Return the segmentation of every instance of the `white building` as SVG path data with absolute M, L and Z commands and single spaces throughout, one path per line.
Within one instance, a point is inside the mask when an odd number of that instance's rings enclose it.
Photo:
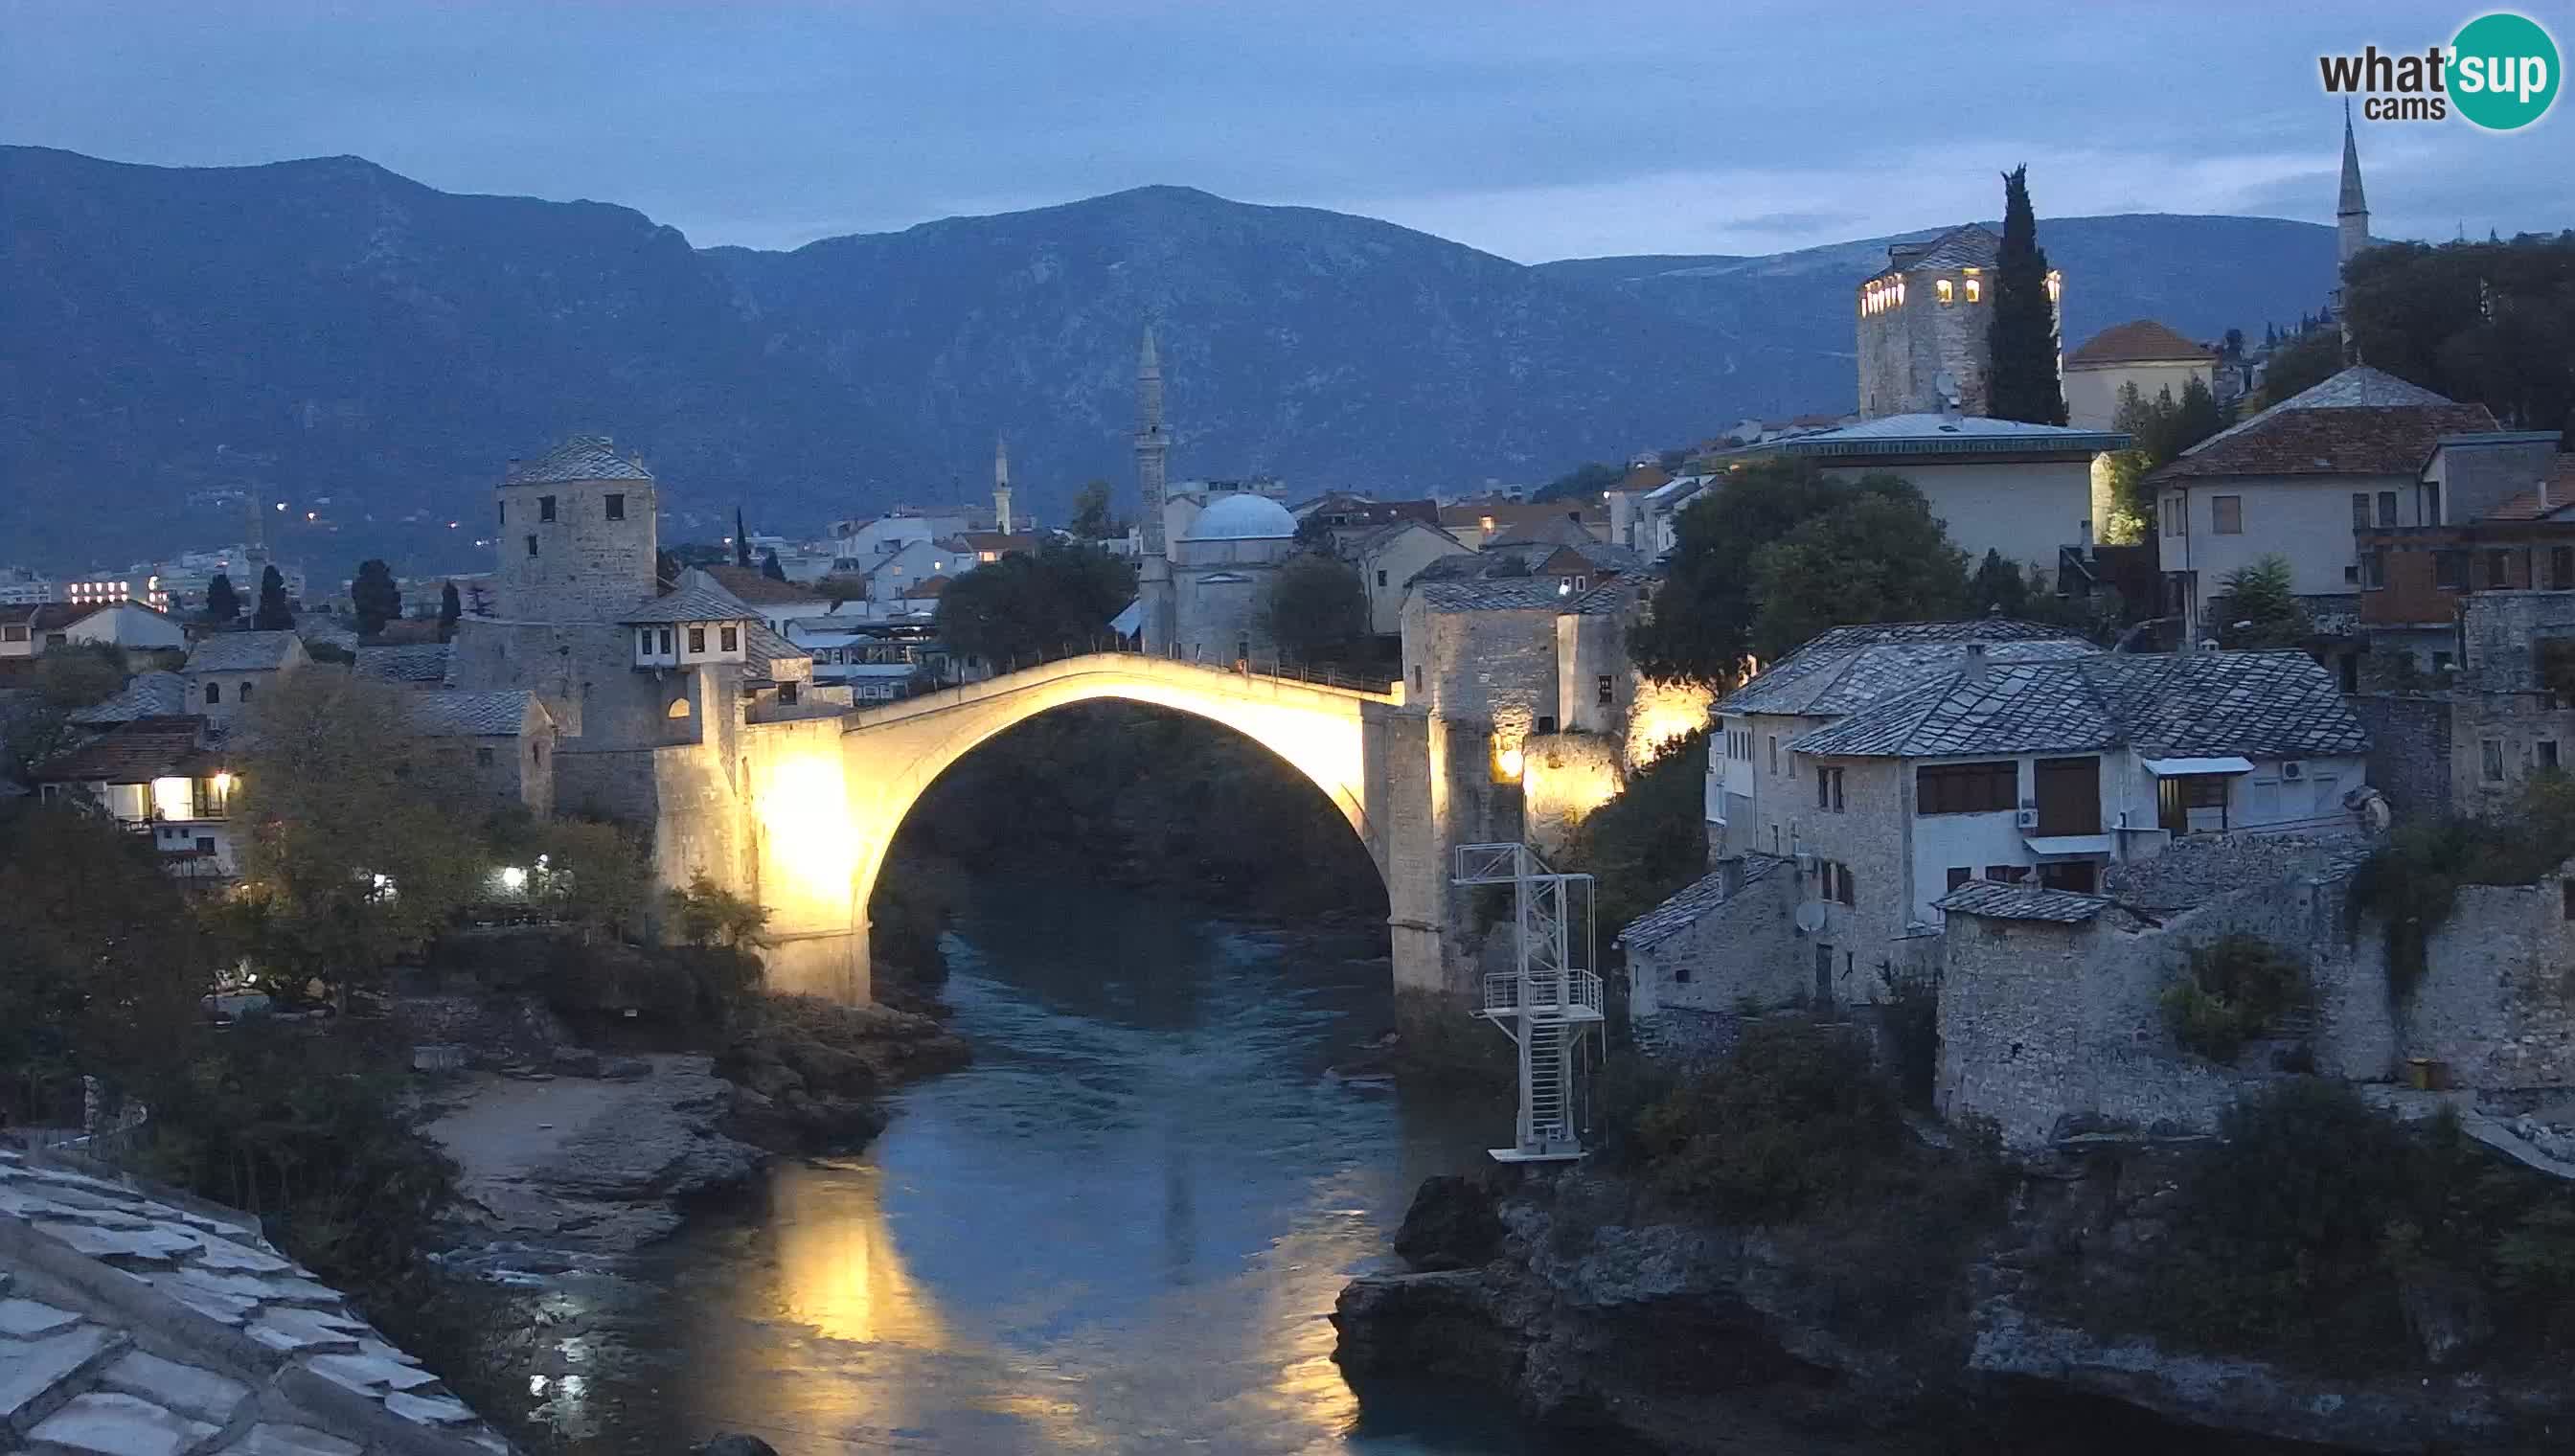
M 1267 494 L 1242 491 L 1216 495 L 1203 509 L 1191 513 L 1188 529 L 1175 539 L 1171 565 L 1176 605 L 1176 648 L 1183 659 L 1226 664 L 1275 658 L 1278 645 L 1264 624 L 1269 595 L 1281 568 L 1294 552 L 1296 523 L 1285 506 Z
M 193 716 L 141 718 L 112 728 L 81 746 L 41 763 L 31 774 L 45 800 L 88 803 L 135 832 L 150 835 L 166 869 L 181 878 L 231 878 L 238 870 L 228 812 L 236 781 L 205 718 Z
M 2009 562 L 2037 568 L 2053 582 L 2060 548 L 2085 548 L 2098 540 L 2109 511 L 2105 476 L 2096 490 L 2095 458 L 2133 443 L 2128 435 L 1949 414 L 1898 414 L 1784 441 L 1774 448 L 1778 453 L 1812 460 L 1829 475 L 1851 481 L 1881 473 L 1902 476 L 1924 496 L 1933 517 L 1944 523 L 1949 540 L 1976 562 L 1993 550 Z
M 2063 386 L 2070 428 L 2105 431 L 2115 428 L 2121 392 L 2132 385 L 2143 402 L 2151 404 L 2166 392 L 2177 403 L 2193 380 L 2213 390 L 2217 353 L 2152 320 L 2137 320 L 2106 328 L 2068 356 L 2063 363 Z
M 1400 633 L 1402 604 L 1409 588 L 1423 569 L 1442 558 L 1465 555 L 1467 550 L 1443 530 L 1406 518 L 1376 528 L 1350 542 L 1347 554 L 1360 579 L 1368 603 L 1371 634 L 1390 637 Z

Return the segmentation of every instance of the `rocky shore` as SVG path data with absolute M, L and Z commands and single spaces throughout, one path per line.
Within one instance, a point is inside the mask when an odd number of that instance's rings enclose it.
M 2566 1448 L 2575 1441 L 2575 1387 L 2548 1372 L 2440 1362 L 2446 1317 L 2426 1311 L 2421 1360 L 2403 1372 L 2344 1378 L 2260 1360 L 2163 1349 L 2149 1339 L 2079 1329 L 2041 1286 L 2061 1288 L 2067 1265 L 2110 1262 L 2154 1235 L 2155 1183 L 2132 1161 L 2121 1181 L 2073 1158 L 2026 1176 L 2006 1231 L 1893 1320 L 1879 1301 L 1851 1297 L 1852 1274 L 1792 1230 L 1725 1229 L 1679 1218 L 1616 1177 L 1588 1167 L 1427 1181 L 1394 1241 L 1404 1269 L 1355 1279 L 1337 1300 L 1338 1361 L 1356 1384 L 1377 1377 L 1446 1379 L 1505 1394 L 1532 1418 L 1555 1427 L 1600 1429 L 1670 1453 L 1736 1452 L 1787 1440 L 1796 1450 L 2007 1449 L 2033 1425 L 2082 1431 L 2090 1451 L 2167 1449 L 2172 1442 L 2236 1451 L 2509 1452 Z

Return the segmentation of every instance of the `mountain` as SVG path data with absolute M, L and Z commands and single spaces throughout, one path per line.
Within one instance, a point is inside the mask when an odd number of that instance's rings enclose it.
M 78 567 L 238 538 L 245 497 L 291 503 L 277 545 L 324 573 L 384 554 L 406 571 L 468 569 L 486 559 L 472 544 L 503 462 L 573 431 L 603 431 L 644 454 L 663 481 L 672 539 L 721 534 L 740 500 L 757 528 L 799 531 L 896 503 L 982 499 L 995 433 L 1008 434 L 1023 503 L 1053 514 L 1094 475 L 1132 490 L 1133 368 L 1140 325 L 1157 322 L 1168 380 L 1176 478 L 1275 473 L 1301 490 L 1347 485 L 1393 492 L 1545 478 L 1577 462 L 1696 438 L 1745 416 L 1848 407 L 1851 286 L 1883 256 L 1884 239 L 1763 258 L 1607 258 L 1529 267 L 1370 219 L 1155 186 L 1040 210 L 829 240 L 787 253 L 705 249 L 621 206 L 441 193 L 353 157 L 220 169 L 165 169 L 0 147 L 0 560 Z M 2330 284 L 2331 230 L 2259 219 L 2135 217 L 2045 221 L 2041 237 L 2068 278 L 2069 343 L 2100 325 L 2149 314 L 2203 336 L 2316 307 Z

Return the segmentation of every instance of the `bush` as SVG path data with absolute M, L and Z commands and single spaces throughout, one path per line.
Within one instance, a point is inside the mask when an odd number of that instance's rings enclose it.
M 1870 1165 L 1890 1155 L 1905 1135 L 1896 1098 L 1873 1070 L 1866 1045 L 1848 1030 L 1796 1019 L 1749 1026 L 1724 1064 L 1692 1078 L 1648 1107 L 1635 1120 L 1633 1134 L 1656 1186 L 1726 1223 L 1762 1224 L 1790 1220 L 1846 1199 L 1866 1183 Z
M 762 945 L 769 910 L 748 898 L 717 886 L 707 873 L 700 870 L 685 889 L 665 890 L 665 900 L 675 930 L 685 944 L 698 947 L 725 946 L 740 949 Z
M 2383 920 L 2392 1000 L 2409 998 L 2424 969 L 2429 939 L 2449 917 L 2461 884 L 2530 884 L 2575 854 L 2575 781 L 2556 771 L 2534 775 L 2519 802 L 2490 820 L 2451 815 L 2412 820 L 2399 826 L 2355 873 L 2349 904 L 2354 915 L 2373 914 Z
M 1597 931 L 1605 945 L 1637 917 L 1707 872 L 1707 840 L 1702 808 L 1709 733 L 1703 728 L 1667 743 L 1629 775 L 1621 791 L 1592 811 L 1575 829 L 1562 868 L 1594 874 Z M 1495 919 L 1508 918 L 1506 900 Z
M 1907 1106 L 1926 1111 L 1932 1107 L 1937 1080 L 1939 995 L 1941 979 L 1937 970 L 1898 976 L 1882 963 L 1881 972 L 1891 991 L 1882 1018 L 1891 1045 L 1895 1086 Z
M 2190 950 L 2186 973 L 2162 994 L 2161 1005 L 2171 1034 L 2187 1049 L 2216 1062 L 2231 1062 L 2244 1042 L 2269 1030 L 2285 1015 L 2307 1004 L 2307 978 L 2305 962 L 2257 936 L 2238 932 Z

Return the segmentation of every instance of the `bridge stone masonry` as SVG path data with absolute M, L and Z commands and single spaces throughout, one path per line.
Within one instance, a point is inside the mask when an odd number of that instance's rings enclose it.
M 1485 832 L 1486 752 L 1480 739 L 1454 763 L 1441 751 L 1447 735 L 1422 709 L 1405 707 L 1399 687 L 1374 693 L 1125 653 L 1078 656 L 844 717 L 836 744 L 810 734 L 762 746 L 751 755 L 758 894 L 772 913 L 770 979 L 774 987 L 855 1000 L 870 994 L 866 908 L 895 835 L 917 799 L 949 766 L 992 736 L 1043 713 L 1089 700 L 1121 700 L 1186 713 L 1250 736 L 1315 785 L 1348 823 L 1387 886 L 1394 986 L 1400 991 L 1443 993 L 1472 975 L 1445 872 L 1449 847 Z

